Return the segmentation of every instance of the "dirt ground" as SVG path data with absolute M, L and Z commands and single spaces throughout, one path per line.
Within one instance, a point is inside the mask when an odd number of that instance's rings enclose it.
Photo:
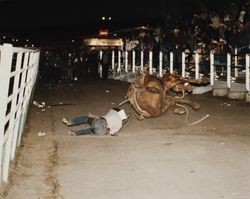
M 190 95 L 186 97 L 196 101 L 201 104 L 201 111 L 189 110 L 188 124 L 198 120 L 207 114 L 211 114 L 209 118 L 194 126 L 188 126 L 185 122 L 185 115 L 175 115 L 170 110 L 162 117 L 137 121 L 134 110 L 127 104 L 123 106 L 127 113 L 131 115 L 128 122 L 120 132 L 118 136 L 68 136 L 67 131 L 71 129 L 60 122 L 62 117 L 73 117 L 89 113 L 103 115 L 111 108 L 123 101 L 129 83 L 115 80 L 107 80 L 93 79 L 73 84 L 39 85 L 36 90 L 34 100 L 46 103 L 52 107 L 43 109 L 32 104 L 21 146 L 17 149 L 16 160 L 11 166 L 10 182 L 5 188 L 0 198 L 11 199 L 82 199 L 86 198 L 91 199 L 167 199 L 250 199 L 250 106 L 244 101 L 237 101 L 222 97 L 213 97 L 211 92 L 200 95 Z M 60 103 L 66 104 L 59 106 L 53 106 Z

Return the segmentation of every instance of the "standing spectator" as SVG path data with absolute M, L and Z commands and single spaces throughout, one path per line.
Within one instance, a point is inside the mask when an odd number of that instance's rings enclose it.
M 111 53 L 109 48 L 108 50 L 106 50 L 103 52 L 102 59 L 103 77 L 103 79 L 108 79 L 109 67 L 111 64 Z

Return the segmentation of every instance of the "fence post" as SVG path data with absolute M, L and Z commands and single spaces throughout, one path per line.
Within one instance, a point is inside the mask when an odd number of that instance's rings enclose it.
M 118 64 L 117 73 L 121 72 L 121 52 L 122 51 L 118 50 Z
M 199 77 L 199 55 L 196 51 L 195 56 L 195 79 L 198 79 Z
M 173 73 L 173 52 L 170 52 L 170 73 Z
M 17 143 L 17 139 L 18 133 L 20 122 L 20 109 L 21 111 L 20 106 L 16 111 L 16 116 L 17 120 L 13 130 L 12 149 L 11 147 L 11 160 L 13 160 L 15 156 L 15 154 Z M 20 72 L 21 67 L 21 63 L 23 52 L 19 52 L 17 56 L 16 68 L 17 74 L 17 79 L 15 79 L 15 85 L 14 90 L 17 90 L 18 88 L 17 82 L 21 81 L 20 77 L 21 71 Z M 15 102 L 17 100 L 17 96 L 18 94 L 20 99 L 20 95 L 21 94 L 17 93 L 15 98 Z M 15 103 L 15 107 L 20 104 L 20 100 L 19 103 Z M 36 59 L 39 59 L 38 55 L 37 57 L 36 55 Z
M 5 162 L 1 162 L 6 158 L 2 158 L 4 150 L 3 151 L 4 144 L 3 139 L 4 141 L 5 122 L 5 118 L 7 106 L 7 102 L 8 94 L 9 84 L 11 69 L 12 58 L 13 52 L 12 45 L 10 44 L 4 44 L 2 50 L 1 49 L 0 66 L 0 88 L 1 92 L 0 99 L 0 185 L 1 187 L 2 180 L 7 181 L 6 177 L 6 173 L 4 173 L 5 168 Z
M 149 51 L 149 73 L 151 76 L 152 72 L 152 68 L 153 56 L 152 51 Z
M 115 53 L 113 49 L 112 51 L 112 70 L 113 72 L 115 68 L 114 64 L 115 66 Z
M 159 53 L 159 76 L 162 77 L 163 76 L 162 67 L 162 63 L 163 59 L 162 61 L 163 55 L 161 51 Z
M 22 89 L 21 88 L 19 99 L 20 97 L 20 101 L 23 101 L 23 99 L 25 95 L 24 91 L 24 86 L 26 82 L 25 83 L 25 78 L 27 71 L 28 61 L 29 57 L 29 53 L 27 52 L 24 53 L 25 57 L 24 55 L 23 70 L 24 68 L 22 75 L 21 83 L 20 86 Z M 20 108 L 22 112 L 21 114 L 22 116 L 20 119 L 20 126 L 18 134 L 18 138 L 16 139 L 18 139 L 17 144 L 19 145 L 21 143 L 21 139 L 25 124 L 26 118 L 25 116 L 24 118 L 24 115 L 25 109 L 23 108 L 25 104 L 23 102 L 23 106 L 20 106 Z
M 237 69 L 238 65 L 238 56 L 237 55 L 238 51 L 236 47 L 235 50 L 235 57 L 234 55 L 235 63 L 235 68 L 234 73 L 235 71 L 235 76 L 237 79 L 238 75 L 238 67 Z
M 185 77 L 185 52 L 182 52 L 182 77 Z
M 18 92 L 17 94 L 18 89 L 18 85 L 20 77 L 21 62 L 22 54 L 20 51 L 17 55 L 17 59 L 15 69 L 16 75 L 15 73 L 14 79 L 13 92 L 12 94 L 13 98 L 11 103 L 12 103 L 10 112 L 11 116 L 9 120 L 9 130 L 10 134 L 6 140 L 6 146 L 4 158 L 3 176 L 3 180 L 7 182 L 8 181 L 9 167 L 10 160 L 13 160 L 14 156 L 13 151 L 13 149 L 15 153 L 16 145 L 17 132 L 19 125 L 19 121 L 15 115 L 18 115 L 17 104 L 16 102 L 18 97 Z M 30 83 L 26 86 L 26 92 L 29 95 L 25 95 L 26 98 L 30 98 L 31 91 L 33 87 L 33 82 L 30 82 L 29 81 L 33 79 L 34 82 L 36 80 L 32 78 L 35 72 L 34 62 L 35 58 L 35 54 L 33 51 L 31 54 L 30 52 L 29 66 L 30 66 L 27 78 L 27 83 L 28 81 Z
M 246 89 L 249 94 L 250 92 L 250 55 L 248 54 L 247 53 L 245 60 L 246 58 Z
M 227 53 L 227 84 L 228 88 L 231 88 L 231 54 Z
M 210 85 L 214 86 L 214 54 L 212 50 L 210 52 Z
M 125 71 L 127 74 L 128 70 L 128 51 L 126 49 L 125 54 Z
M 132 72 L 135 73 L 135 51 L 133 49 L 132 54 Z
M 141 71 L 143 71 L 143 67 L 144 63 L 143 64 L 144 56 L 144 52 L 142 50 L 140 55 L 142 56 L 140 56 L 141 60 L 140 61 Z

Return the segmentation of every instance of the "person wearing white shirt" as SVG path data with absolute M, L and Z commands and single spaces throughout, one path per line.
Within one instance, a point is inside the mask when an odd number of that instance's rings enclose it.
M 76 130 L 71 130 L 67 133 L 70 135 L 88 135 L 90 134 L 103 135 L 107 134 L 114 135 L 120 131 L 120 130 L 126 122 L 128 118 L 128 117 L 125 112 L 124 109 L 117 108 L 113 108 L 108 111 L 108 113 L 103 116 L 86 115 L 78 117 L 72 119 L 62 118 L 62 122 L 68 126 L 73 126 L 83 124 L 88 124 L 88 127 L 82 129 Z

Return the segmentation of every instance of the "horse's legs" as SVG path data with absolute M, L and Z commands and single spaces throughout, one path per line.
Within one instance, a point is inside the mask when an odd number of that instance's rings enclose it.
M 194 109 L 194 110 L 198 111 L 200 108 L 200 104 L 196 103 L 198 102 L 193 102 L 189 100 L 185 99 L 175 98 L 175 102 L 179 104 L 184 104 L 188 105 Z

